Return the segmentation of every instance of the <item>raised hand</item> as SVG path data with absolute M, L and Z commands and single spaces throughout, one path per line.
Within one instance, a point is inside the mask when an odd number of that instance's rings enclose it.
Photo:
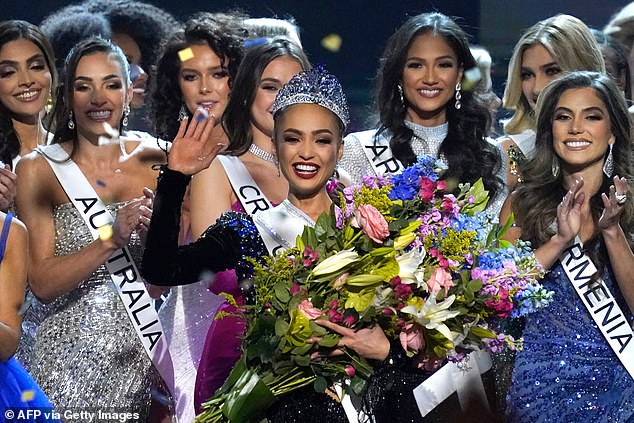
M 565 244 L 575 238 L 579 232 L 581 227 L 581 207 L 585 199 L 585 194 L 581 190 L 584 183 L 582 179 L 575 181 L 574 185 L 566 194 L 557 208 L 557 235 Z
M 224 148 L 224 144 L 209 139 L 209 136 L 215 124 L 216 119 L 214 115 L 208 116 L 204 109 L 198 108 L 189 123 L 189 119 L 184 119 L 181 123 L 179 130 L 172 144 L 168 158 L 168 167 L 173 170 L 178 171 L 187 175 L 193 175 L 207 168 L 220 151 Z
M 616 176 L 613 179 L 614 184 L 609 187 L 609 195 L 602 193 L 601 197 L 604 205 L 604 209 L 599 219 L 598 224 L 600 230 L 603 231 L 612 229 L 618 227 L 623 205 L 628 201 L 629 189 L 627 179 Z
M 16 174 L 9 170 L 8 166 L 0 162 L 0 210 L 6 212 L 13 206 L 16 193 L 17 186 L 16 181 L 17 181 Z

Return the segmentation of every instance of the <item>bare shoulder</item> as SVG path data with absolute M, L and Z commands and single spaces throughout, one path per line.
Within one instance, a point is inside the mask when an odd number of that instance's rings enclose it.
M 147 133 L 137 131 L 133 131 L 122 138 L 127 152 L 141 162 L 150 162 L 154 164 L 162 164 L 166 162 L 166 154 L 164 149 L 166 142 Z
M 52 183 L 57 181 L 52 168 L 45 158 L 39 153 L 34 151 L 21 158 L 16 167 L 15 173 L 20 181 L 37 181 L 37 183 L 26 183 L 18 184 L 18 190 L 20 185 L 32 187 L 36 186 L 36 185 L 41 187 L 48 186 L 50 187 Z

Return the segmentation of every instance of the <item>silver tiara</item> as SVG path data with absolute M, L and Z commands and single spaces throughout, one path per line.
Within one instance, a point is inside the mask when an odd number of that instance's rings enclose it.
M 330 74 L 322 64 L 310 70 L 301 72 L 295 75 L 277 94 L 272 109 L 274 115 L 279 111 L 291 105 L 298 104 L 317 104 L 333 112 L 343 123 L 346 128 L 349 123 L 349 113 L 346 98 L 341 85 L 334 75 Z

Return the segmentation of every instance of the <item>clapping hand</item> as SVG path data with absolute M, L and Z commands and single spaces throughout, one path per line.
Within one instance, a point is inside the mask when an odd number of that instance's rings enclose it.
M 574 185 L 566 194 L 557 208 L 557 235 L 564 243 L 568 243 L 576 237 L 581 228 L 581 207 L 585 199 L 585 193 L 581 192 L 584 183 L 583 179 L 575 180 Z
M 146 188 L 143 197 L 136 198 L 130 201 L 118 210 L 115 221 L 112 227 L 112 240 L 117 248 L 121 248 L 128 244 L 132 233 L 136 230 L 146 230 L 150 220 L 144 218 L 148 216 L 147 212 L 149 209 L 149 215 L 151 218 L 151 210 L 153 199 L 153 192 L 151 197 L 147 191 L 152 191 Z
M 599 219 L 598 224 L 600 230 L 603 231 L 618 227 L 623 206 L 627 201 L 627 196 L 629 193 L 629 187 L 626 179 L 615 176 L 613 179 L 614 184 L 609 187 L 609 195 L 602 193 L 601 197 L 604 205 L 604 209 Z
M 208 116 L 204 109 L 198 108 L 189 123 L 189 119 L 185 119 L 181 122 L 179 130 L 172 144 L 168 158 L 168 168 L 182 173 L 186 175 L 193 175 L 207 168 L 220 151 L 223 149 L 224 145 L 208 138 L 215 124 L 216 119 L 214 115 Z

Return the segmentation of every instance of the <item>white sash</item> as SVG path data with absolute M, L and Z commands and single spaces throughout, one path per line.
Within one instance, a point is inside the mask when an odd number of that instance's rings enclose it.
M 381 175 L 399 173 L 405 166 L 393 156 L 389 143 L 389 139 L 385 137 L 375 137 L 376 132 L 374 129 L 369 131 L 365 131 L 355 134 L 363 148 L 363 150 L 377 175 Z
M 274 255 L 281 249 L 283 250 L 295 247 L 296 243 L 296 238 L 302 234 L 307 223 L 297 217 L 289 215 L 283 203 L 269 210 L 258 214 L 253 217 L 254 222 L 270 254 Z
M 172 394 L 176 395 L 174 383 L 174 371 L 170 353 L 157 312 L 127 246 L 114 251 L 112 256 L 104 263 L 111 277 L 112 281 L 127 312 L 128 316 L 145 351 L 161 375 L 166 385 Z M 115 221 L 81 170 L 62 148 L 59 144 L 41 146 L 36 149 L 49 163 L 65 192 L 86 223 L 94 239 L 99 237 L 98 228 L 107 224 L 111 224 Z
M 450 362 L 446 364 L 412 391 L 422 417 L 426 415 L 456 391 L 462 411 L 469 405 L 482 404 L 489 410 L 489 404 L 480 375 L 489 370 L 492 366 L 491 357 L 486 351 L 481 350 L 470 353 L 464 361 L 460 363 Z
M 591 282 L 591 278 L 597 271 L 596 266 L 584 252 L 581 240 L 577 237 L 574 244 L 563 252 L 560 263 L 578 295 L 608 343 L 630 376 L 634 379 L 634 344 L 632 340 L 634 336 L 632 329 L 619 306 L 603 280 L 599 278 L 596 282 Z
M 239 200 L 248 215 L 254 215 L 259 211 L 269 210 L 274 207 L 263 194 L 261 190 L 248 171 L 246 167 L 239 158 L 235 156 L 219 155 L 217 158 L 224 168 L 230 183 Z

